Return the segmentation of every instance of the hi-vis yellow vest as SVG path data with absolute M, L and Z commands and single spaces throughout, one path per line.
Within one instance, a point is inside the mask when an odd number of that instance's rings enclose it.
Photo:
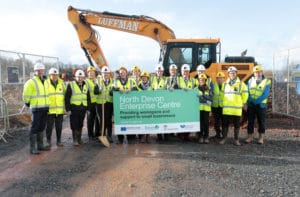
M 258 84 L 257 85 L 256 80 L 253 76 L 249 81 L 249 89 L 250 87 L 249 91 L 250 95 L 249 96 L 253 99 L 255 100 L 256 99 L 262 95 L 266 87 L 266 86 L 271 84 L 271 81 L 270 80 L 265 78 L 266 79 L 264 79 Z M 263 100 L 262 103 L 266 104 L 267 102 L 267 98 Z
M 98 96 L 97 94 L 96 101 L 96 103 L 99 104 L 103 104 L 108 102 L 112 103 L 113 101 L 113 99 L 111 95 L 110 96 L 110 92 L 112 88 L 113 84 L 113 80 L 111 79 L 109 79 L 109 82 L 107 86 L 106 86 L 104 81 L 103 78 L 99 77 L 97 79 L 97 84 L 99 88 L 100 90 L 101 88 L 101 92 Z
M 49 102 L 49 114 L 64 114 L 65 104 L 64 99 L 64 95 L 66 88 L 62 79 L 59 78 L 57 82 L 56 89 L 51 83 L 51 81 L 49 77 L 46 82 L 46 86 L 48 90 Z
M 198 86 L 197 85 L 196 79 L 192 78 L 189 78 L 187 82 L 187 84 L 185 81 L 183 77 L 181 77 L 183 76 L 179 77 L 179 81 L 178 84 L 180 89 L 193 89 Z
M 246 85 L 238 78 L 237 78 L 234 84 L 230 85 L 229 83 L 231 79 L 227 79 L 225 83 L 223 84 L 222 89 L 224 93 L 223 102 L 223 114 L 226 115 L 230 115 L 241 116 L 242 114 L 242 109 L 243 105 L 247 102 L 248 96 L 248 90 Z
M 211 105 L 206 103 L 200 103 L 199 108 L 200 111 L 205 111 L 210 112 L 211 110 Z M 205 95 L 209 96 L 209 90 L 207 90 L 204 92 L 204 96 Z M 203 95 L 203 92 L 199 90 L 199 95 Z
M 30 104 L 30 109 L 33 111 L 37 111 L 42 108 L 47 108 L 49 107 L 48 92 L 44 85 L 38 76 L 34 76 L 33 78 L 28 80 L 24 85 L 23 94 L 23 101 Z
M 123 85 L 120 80 L 121 79 L 116 79 L 114 82 L 114 86 L 115 88 L 120 90 L 123 91 L 130 91 L 134 88 L 137 88 L 137 84 L 136 84 L 135 80 L 131 79 L 133 78 L 128 78 L 126 82 L 127 83 Z
M 76 105 L 78 106 L 82 104 L 83 106 L 87 106 L 87 93 L 88 89 L 85 83 L 81 92 L 81 90 L 77 84 L 76 81 L 72 81 L 71 83 L 70 81 L 70 86 L 72 91 L 71 100 L 70 98 L 71 102 L 70 103 L 74 105 Z
M 158 77 L 156 76 L 154 76 L 150 81 L 152 89 L 155 90 L 160 90 L 165 89 L 166 84 L 165 83 L 165 77 L 161 77 L 159 81 L 158 82 Z
M 213 96 L 212 107 L 216 108 L 221 107 L 223 107 L 223 95 L 224 97 L 222 90 L 222 85 L 221 87 L 221 88 L 220 88 L 218 83 L 216 81 L 213 85 L 214 89 L 213 90 Z
M 90 93 L 91 101 L 91 103 L 95 103 L 96 101 L 96 97 L 97 97 L 94 93 L 95 84 L 93 80 L 89 79 L 86 79 L 85 81 Z M 96 79 L 95 80 L 96 82 Z

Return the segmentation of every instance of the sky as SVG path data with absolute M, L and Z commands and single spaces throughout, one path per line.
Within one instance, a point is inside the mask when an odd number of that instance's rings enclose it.
M 239 55 L 247 48 L 247 55 L 254 56 L 257 62 L 267 68 L 271 68 L 273 63 L 273 55 L 283 50 L 300 47 L 300 1 L 296 0 L 277 1 L 257 0 L 248 1 L 228 0 L 179 0 L 104 0 L 100 1 L 92 0 L 79 1 L 55 0 L 12 0 L 0 2 L 0 24 L 1 28 L 0 39 L 0 49 L 5 50 L 59 57 L 60 62 L 76 64 L 89 64 L 80 46 L 77 34 L 67 17 L 67 9 L 70 4 L 76 8 L 98 11 L 107 11 L 131 15 L 145 15 L 153 17 L 165 24 L 173 30 L 177 38 L 220 38 L 222 45 L 222 59 L 227 55 Z M 138 64 L 142 70 L 153 71 L 159 57 L 159 44 L 150 38 L 93 26 L 99 33 L 101 38 L 100 43 L 102 49 L 110 67 L 114 70 L 122 66 L 129 68 Z

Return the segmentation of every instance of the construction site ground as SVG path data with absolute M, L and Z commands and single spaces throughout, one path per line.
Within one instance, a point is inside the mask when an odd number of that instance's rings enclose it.
M 181 142 L 175 138 L 170 141 L 159 143 L 155 141 L 156 137 L 152 135 L 150 143 L 139 143 L 135 140 L 126 145 L 113 143 L 109 149 L 96 140 L 88 142 L 86 128 L 84 128 L 83 138 L 86 143 L 78 147 L 73 147 L 68 117 L 64 120 L 63 139 L 64 147 L 56 147 L 54 131 L 51 151 L 43 152 L 39 155 L 30 155 L 29 150 L 29 125 L 19 129 L 14 127 L 5 137 L 8 142 L 0 141 L 0 196 L 89 196 L 227 196 L 300 196 L 300 120 L 279 116 L 268 117 L 265 144 L 261 145 L 256 143 L 248 144 L 243 144 L 239 147 L 232 145 L 232 130 L 227 144 L 221 145 L 213 141 L 209 144 L 201 144 L 194 142 Z M 241 142 L 246 138 L 246 130 L 244 127 L 241 132 Z M 23 124 L 14 119 L 13 124 Z M 215 135 L 212 127 L 209 135 Z

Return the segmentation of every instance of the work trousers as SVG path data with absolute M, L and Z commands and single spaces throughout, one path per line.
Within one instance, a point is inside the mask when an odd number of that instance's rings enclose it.
M 86 112 L 86 109 L 83 108 L 79 110 L 71 110 L 70 119 L 70 126 L 72 131 L 78 131 L 82 130 L 85 116 Z
M 33 111 L 32 114 L 32 122 L 30 132 L 31 134 L 35 134 L 42 133 L 44 130 L 46 126 L 48 110 L 42 110 L 40 111 Z
M 214 127 L 216 134 L 216 135 L 220 136 L 221 132 L 222 122 L 222 107 L 212 107 L 212 112 L 214 120 Z
M 55 126 L 57 142 L 60 142 L 62 130 L 63 118 L 63 114 L 48 114 L 47 118 L 47 122 L 46 133 L 47 141 L 50 142 L 52 134 L 53 126 L 55 123 Z
M 112 123 L 113 107 L 113 103 L 109 102 L 106 102 L 107 103 L 103 104 L 104 106 L 104 131 L 108 132 L 105 134 L 110 137 L 112 136 Z M 97 115 L 99 118 L 100 131 L 102 128 L 102 104 L 97 104 L 96 107 Z
M 226 138 L 227 136 L 228 131 L 230 122 L 232 122 L 234 126 L 234 139 L 237 140 L 238 140 L 239 134 L 240 124 L 240 120 L 241 116 L 231 115 L 223 115 L 222 118 L 222 125 L 223 137 Z
M 209 113 L 211 112 L 201 110 L 200 113 L 200 138 L 207 139 L 209 136 Z
M 257 105 L 251 104 L 249 105 L 247 110 L 248 114 L 248 126 L 247 130 L 248 134 L 253 134 L 254 132 L 254 128 L 255 118 L 257 118 L 258 126 L 258 132 L 263 134 L 264 132 L 265 134 L 265 120 L 266 108 L 261 108 L 259 104 Z
M 99 121 L 97 115 L 96 107 L 96 103 L 91 103 L 89 109 L 87 111 L 87 123 L 88 137 L 92 137 L 99 136 Z

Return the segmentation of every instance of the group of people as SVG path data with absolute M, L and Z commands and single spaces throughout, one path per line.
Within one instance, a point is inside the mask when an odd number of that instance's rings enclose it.
M 141 72 L 140 68 L 137 66 L 132 67 L 131 74 L 124 66 L 118 69 L 118 77 L 113 78 L 111 71 L 108 67 L 104 66 L 101 70 L 101 75 L 97 75 L 97 71 L 93 66 L 89 66 L 85 72 L 79 69 L 75 73 L 75 80 L 65 84 L 60 77 L 58 69 L 52 67 L 48 72 L 48 78 L 45 78 L 45 66 L 41 63 L 34 64 L 34 77 L 30 79 L 25 83 L 23 91 L 23 99 L 26 106 L 30 107 L 32 114 L 32 123 L 30 131 L 30 152 L 33 154 L 38 154 L 42 151 L 46 151 L 50 149 L 53 126 L 55 125 L 57 146 L 63 146 L 61 139 L 63 115 L 70 111 L 70 126 L 72 131 L 73 145 L 76 146 L 83 144 L 82 137 L 82 130 L 86 113 L 87 115 L 87 130 L 89 140 L 97 139 L 104 131 L 110 143 L 112 141 L 113 92 L 118 91 L 122 94 L 131 91 L 146 91 L 182 89 L 186 90 L 191 89 L 198 89 L 200 121 L 200 131 L 197 135 L 197 140 L 201 143 L 209 143 L 209 120 L 210 112 L 212 112 L 214 119 L 214 127 L 216 134 L 213 138 L 218 139 L 220 144 L 226 144 L 230 121 L 234 126 L 234 144 L 238 146 L 241 145 L 239 140 L 240 120 L 243 110 L 248 110 L 248 135 L 245 143 L 251 143 L 254 139 L 254 122 L 256 117 L 258 121 L 259 145 L 264 143 L 266 105 L 268 96 L 270 91 L 270 80 L 264 77 L 261 65 L 256 65 L 253 70 L 253 77 L 250 78 L 247 85 L 238 78 L 238 71 L 234 66 L 230 66 L 227 71 L 228 79 L 223 72 L 218 72 L 216 76 L 216 81 L 214 84 L 210 77 L 204 73 L 206 69 L 204 65 L 197 66 L 197 73 L 196 77 L 191 77 L 190 73 L 191 69 L 188 64 L 182 64 L 179 75 L 177 65 L 173 64 L 169 65 L 169 76 L 164 76 L 164 67 L 159 63 L 155 68 L 155 75 L 151 76 L 149 72 L 145 71 Z M 189 133 L 177 133 L 177 137 L 184 141 L 190 140 Z M 137 136 L 141 143 L 149 142 L 149 134 Z M 157 140 L 167 140 L 171 134 L 157 134 Z M 118 135 L 118 141 L 125 142 L 130 136 Z M 47 142 L 44 146 L 43 139 L 43 132 L 46 128 L 46 134 Z

